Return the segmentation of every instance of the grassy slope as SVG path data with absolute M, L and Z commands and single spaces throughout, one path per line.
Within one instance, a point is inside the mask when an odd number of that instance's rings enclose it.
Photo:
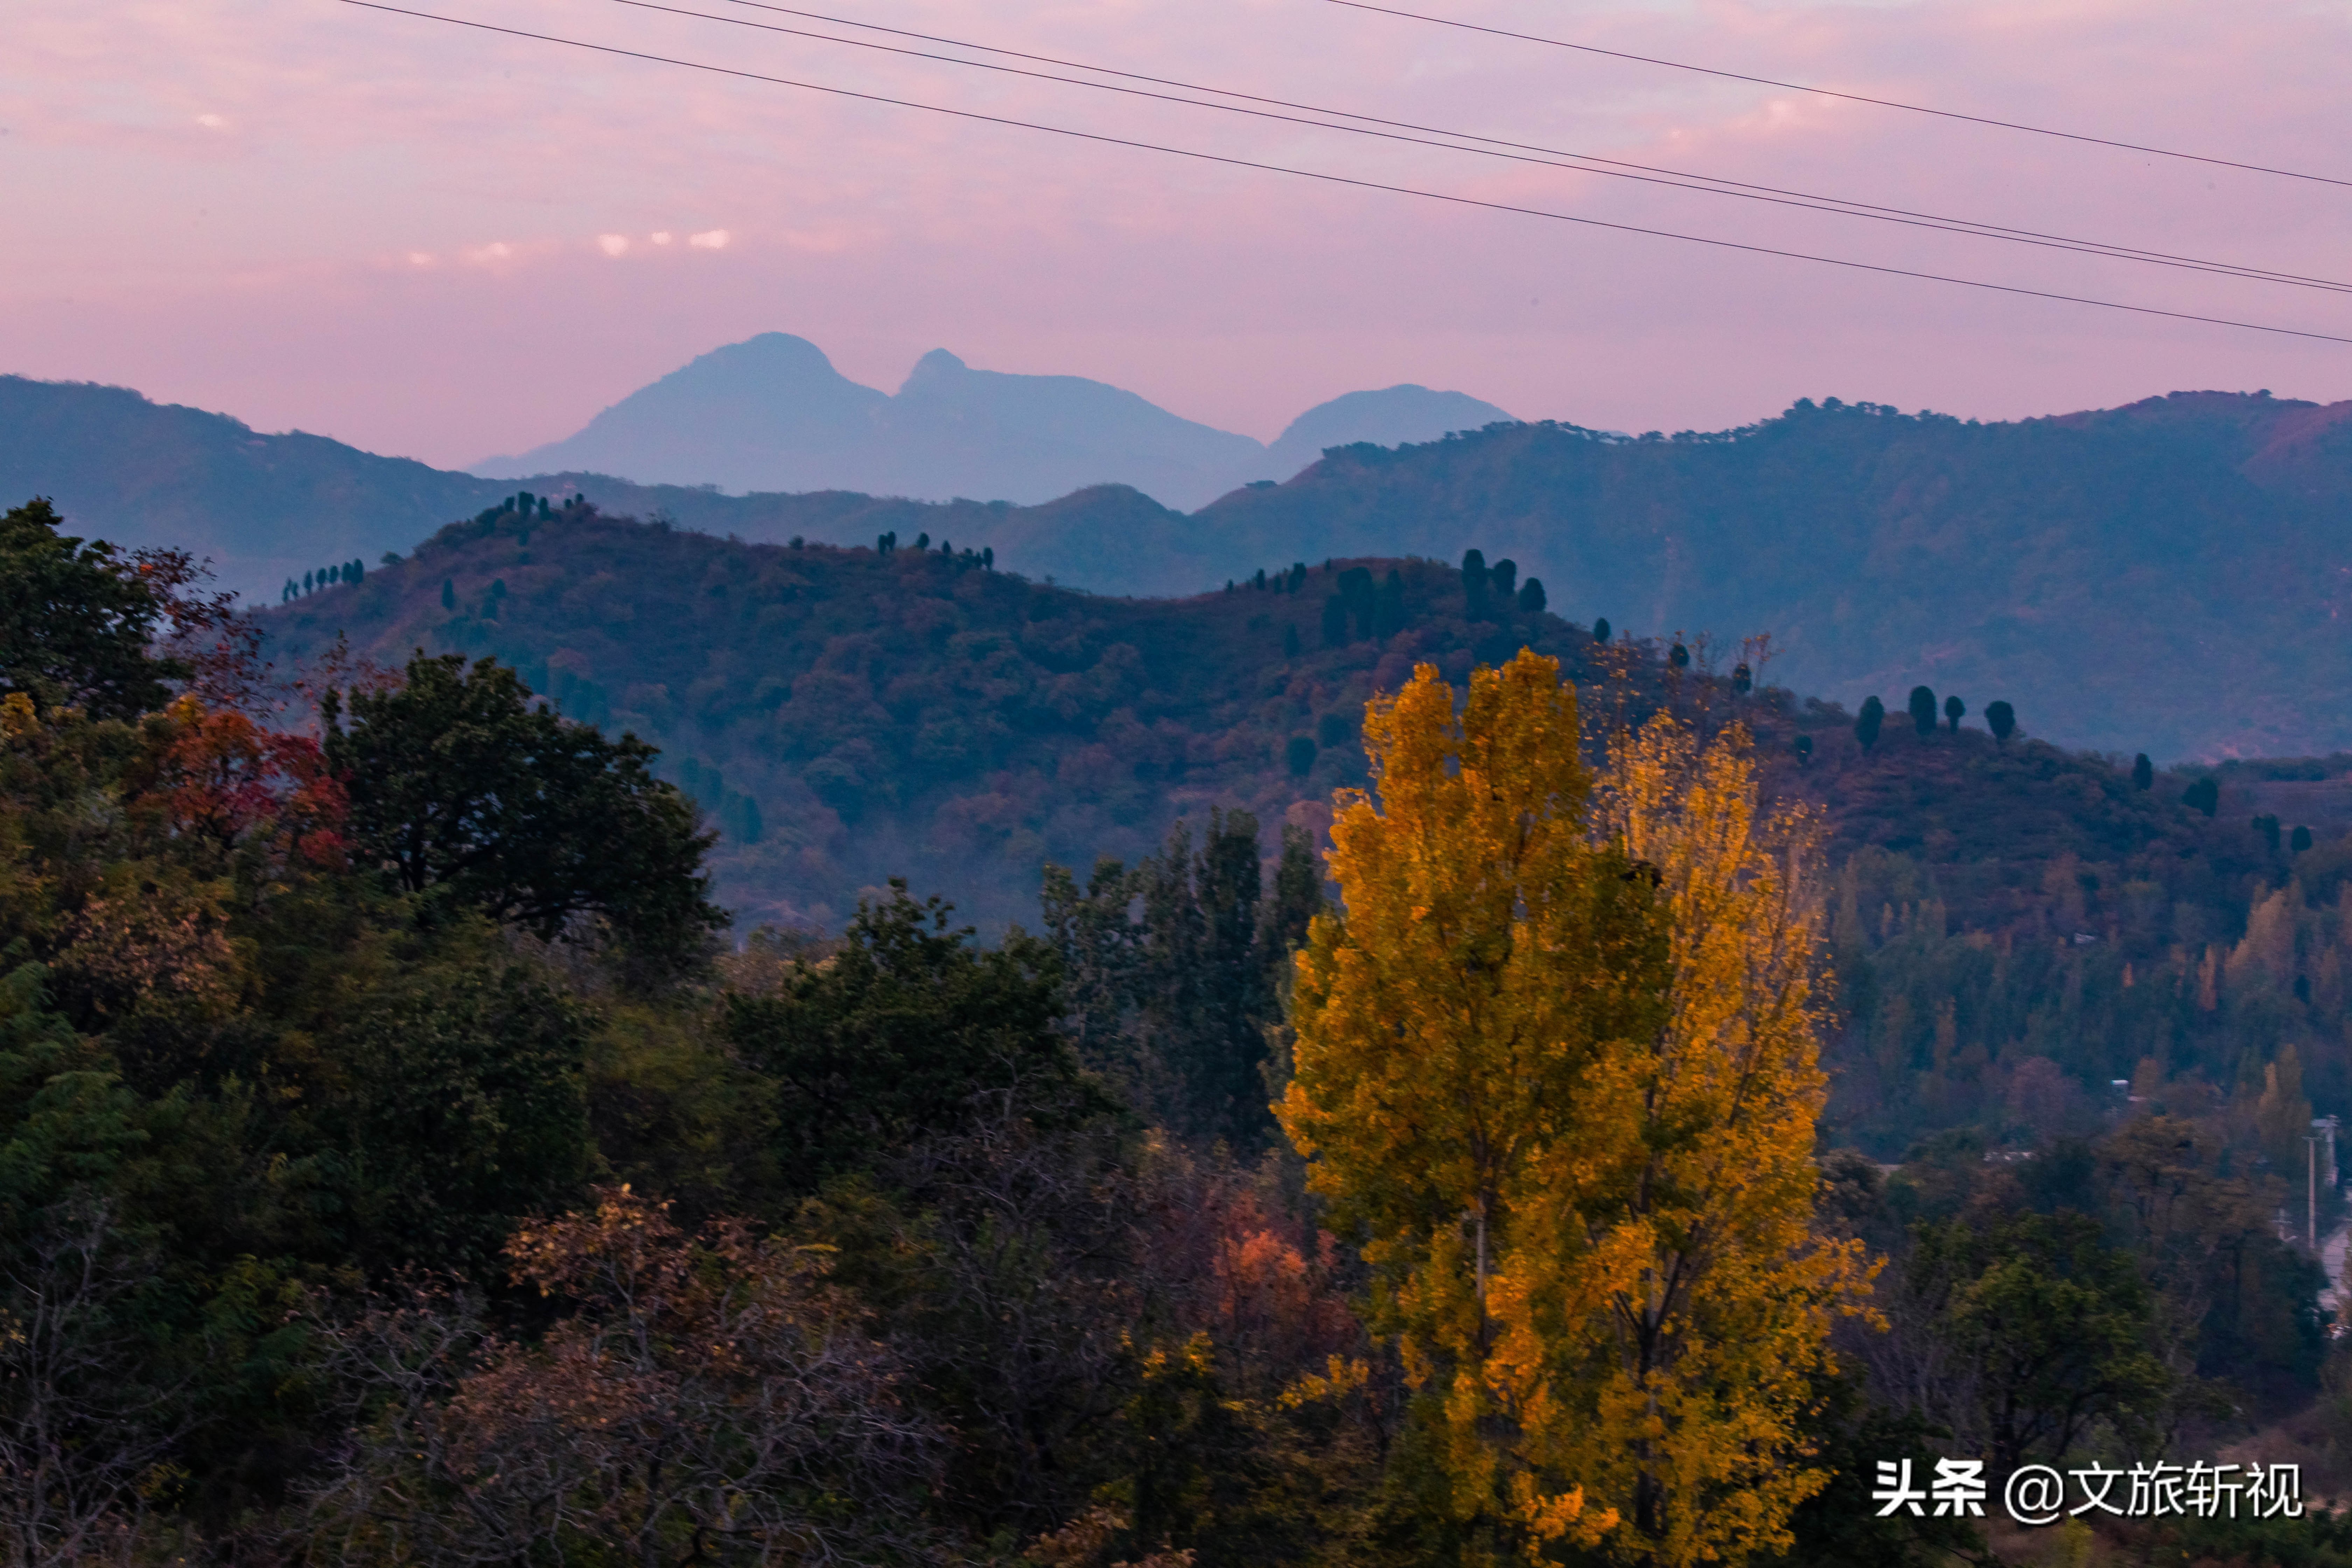
M 992 923 L 1030 917 L 1039 863 L 1145 853 L 1176 816 L 1237 805 L 1270 821 L 1318 819 L 1334 787 L 1361 782 L 1362 759 L 1351 738 L 1321 747 L 1306 778 L 1290 776 L 1283 754 L 1292 736 L 1352 727 L 1371 690 L 1399 684 L 1424 658 L 1458 681 L 1474 662 L 1531 643 L 1588 684 L 1603 674 L 1586 631 L 1549 615 L 1470 621 L 1458 572 L 1429 562 L 1400 561 L 1411 625 L 1393 639 L 1320 647 L 1319 614 L 1335 575 L 1318 560 L 1299 595 L 1247 590 L 1175 600 L 1121 600 L 1051 587 L 932 553 L 748 544 L 600 516 L 574 523 L 453 525 L 402 564 L 272 614 L 279 659 L 312 658 L 341 631 L 357 649 L 394 663 L 413 647 L 499 654 L 576 715 L 647 734 L 710 805 L 733 795 L 758 802 L 764 837 L 721 849 L 722 889 L 749 918 L 838 921 L 861 889 L 895 872 L 956 894 Z M 1943 867 L 1997 921 L 2005 877 L 2037 884 L 2041 861 L 2067 851 L 2089 861 L 2143 852 L 2200 831 L 2172 790 L 2140 795 L 2106 763 L 2022 739 L 1999 749 L 1980 729 L 1919 742 L 1898 711 L 1874 754 L 1859 750 L 1843 711 L 1776 694 L 1747 703 L 1778 787 L 1821 800 L 1844 848 L 1874 843 Z M 1653 649 L 1618 653 L 1622 688 L 1638 709 L 1665 692 Z M 1800 727 L 1817 734 L 1814 763 L 1800 771 L 1790 744 Z M 1284 657 L 1284 630 L 1297 629 L 1303 652 Z

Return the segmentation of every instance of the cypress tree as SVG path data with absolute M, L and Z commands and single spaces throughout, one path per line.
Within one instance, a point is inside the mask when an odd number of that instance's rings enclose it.
M 307 595 L 313 590 L 313 584 L 314 573 L 307 570 L 302 580 L 303 594 Z
M 2151 761 L 2145 752 L 2137 754 L 2131 769 L 2131 783 L 2136 791 L 2146 792 L 2152 788 L 2154 772 Z
M 1944 705 L 1944 711 L 1951 731 L 1956 734 L 1961 720 L 1968 711 L 1965 702 L 1955 694 L 1947 697 Z
M 981 559 L 984 570 L 992 571 L 994 559 L 992 547 L 983 547 L 981 552 Z
M 2016 729 L 2016 721 L 2013 708 L 2005 700 L 1996 700 L 1988 705 L 1984 713 L 1988 725 L 1998 742 L 2004 744 Z
M 1407 622 L 1403 583 L 1400 573 L 1392 567 L 1383 581 L 1375 598 L 1374 634 L 1383 641 L 1403 631 Z
M 1678 641 L 1671 646 L 1668 656 L 1669 666 L 1677 672 L 1689 668 L 1692 659 L 1691 652 L 1685 644 Z
M 1801 733 L 1795 738 L 1794 750 L 1801 767 L 1809 766 L 1814 749 L 1813 738 L 1808 733 Z
M 2278 816 L 2269 814 L 2263 814 L 2253 817 L 2252 825 L 2258 836 L 2262 837 L 2270 852 L 2275 855 L 2281 847 L 2281 826 Z
M 1461 570 L 1467 611 L 1473 619 L 1484 613 L 1487 605 L 1488 572 L 1482 552 L 1475 547 L 1465 552 Z
M 2314 842 L 2314 836 L 2311 827 L 2300 825 L 2294 828 L 2290 839 L 2290 848 L 2293 853 L 2299 854 L 2311 848 Z
M 918 537 L 915 542 L 915 547 L 919 552 L 928 551 L 929 544 L 929 537 L 927 531 L 919 531 Z
M 1530 576 L 1522 584 L 1517 596 L 1517 607 L 1524 613 L 1534 614 L 1542 612 L 1546 607 L 1547 596 L 1539 578 Z
M 1908 699 L 1907 706 L 1917 733 L 1923 739 L 1932 734 L 1937 727 L 1937 704 L 1935 693 L 1927 686 L 1920 685 L 1913 688 Z
M 1263 567 L 1256 571 L 1253 582 L 1253 586 L 1255 590 L 1262 592 L 1266 589 L 1268 581 L 1266 573 Z
M 1610 621 L 1604 616 L 1596 619 L 1592 626 L 1592 635 L 1595 643 L 1605 645 L 1611 640 L 1612 630 Z
M 1339 594 L 1328 596 L 1321 613 L 1320 633 L 1323 646 L 1328 648 L 1345 647 L 1348 642 L 1348 611 L 1345 600 Z
M 1489 572 L 1490 584 L 1495 595 L 1507 606 L 1516 595 L 1517 567 L 1512 560 L 1506 558 L 1495 562 Z
M 1877 696 L 1872 695 L 1864 700 L 1854 724 L 1854 734 L 1866 752 L 1873 749 L 1881 732 L 1885 718 L 1884 705 Z

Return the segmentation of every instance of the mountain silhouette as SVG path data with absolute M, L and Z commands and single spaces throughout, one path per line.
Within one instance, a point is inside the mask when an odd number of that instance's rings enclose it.
M 772 331 L 707 353 L 600 413 L 574 436 L 513 456 L 486 459 L 472 469 L 485 478 L 522 479 L 559 472 L 603 473 L 649 485 L 715 485 L 734 492 L 845 490 L 933 501 L 962 498 L 1033 505 L 1104 483 L 1128 485 L 1178 510 L 1190 510 L 1244 483 L 1289 478 L 1330 446 L 1421 440 L 1509 418 L 1501 409 L 1464 395 L 1409 385 L 1345 395 L 1302 414 L 1270 448 L 1249 437 L 1182 418 L 1132 393 L 1088 378 L 977 370 L 944 348 L 923 355 L 894 396 L 843 377 L 815 343 Z

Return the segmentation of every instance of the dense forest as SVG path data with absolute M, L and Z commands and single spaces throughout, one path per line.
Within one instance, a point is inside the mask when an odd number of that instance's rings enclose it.
M 2060 752 L 1970 693 L 1848 713 L 1763 679 L 1768 647 L 1634 644 L 1559 620 L 1505 562 L 1295 563 L 1188 605 L 1121 605 L 1034 585 L 950 547 L 742 547 L 527 500 L 495 509 L 401 562 L 271 612 L 277 640 L 203 591 L 186 558 L 83 543 L 37 502 L 0 519 L 0 570 L 24 588 L 0 616 L 0 1528 L 22 1562 L 752 1563 L 950 1561 L 1034 1565 L 1698 1561 L 1883 1564 L 2032 1549 L 1960 1518 L 1879 1518 L 1865 1494 L 1877 1461 L 2241 1457 L 2301 1463 L 2315 1495 L 2352 1482 L 2346 1373 L 2294 1224 L 2312 1109 L 2344 1103 L 2347 840 L 2236 814 L 2242 783 Z M 1335 820 L 1330 791 L 1373 782 L 1392 825 L 1505 720 L 1551 725 L 1523 763 L 1537 800 L 1593 799 L 1551 842 L 1559 917 L 1614 936 L 1637 1016 L 1668 947 L 1648 891 L 1708 887 L 1707 861 L 1632 858 L 1643 735 L 1702 749 L 1719 795 L 1821 844 L 1815 900 L 1787 906 L 1829 978 L 1785 1040 L 1779 1121 L 1707 1121 L 1769 1173 L 1778 1257 L 1819 1259 L 1820 1306 L 1770 1319 L 1789 1357 L 1722 1374 L 1754 1394 L 1751 1454 L 1716 1471 L 1770 1503 L 1749 1525 L 1710 1536 L 1637 1476 L 1616 1510 L 1609 1456 L 1592 1457 L 1591 1509 L 1543 1489 L 1589 1438 L 1576 1423 L 1508 1417 L 1551 1445 L 1507 1473 L 1477 1467 L 1502 1415 L 1456 1415 L 1432 1368 L 1518 1376 L 1437 1304 L 1475 1277 L 1458 1205 L 1349 1121 L 1348 1075 L 1413 1070 L 1344 1005 L 1352 966 L 1433 963 L 1363 803 Z M 820 824 L 878 864 L 979 784 L 1034 815 L 818 921 L 729 918 L 719 868 Z M 2322 1516 L 2104 1526 L 2111 1547 L 2241 1562 L 2352 1562 L 2352 1530 Z M 1032 903 L 981 937 L 948 903 L 955 863 L 1008 883 L 1024 855 Z M 1612 1038 L 1541 973 L 1514 996 L 1580 1038 Z M 1689 1130 L 1593 1121 L 1591 1148 L 1677 1147 Z M 1530 1209 L 1566 1190 L 1540 1162 L 1496 1179 Z M 1496 1210 L 1497 1267 L 1550 1256 Z M 740 638 L 741 665 L 702 667 L 716 626 Z M 1465 949 L 1474 984 L 1514 962 Z M 860 782 L 824 803 L 827 758 Z

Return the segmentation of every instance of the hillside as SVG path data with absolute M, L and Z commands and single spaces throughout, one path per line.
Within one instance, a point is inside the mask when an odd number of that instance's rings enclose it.
M 2352 678 L 2352 647 L 2337 633 L 2352 484 L 2352 403 L 2315 405 L 2256 395 L 2178 394 L 2117 409 L 1991 426 L 1831 400 L 1732 432 L 1630 438 L 1555 425 L 1503 426 L 1402 448 L 1345 446 L 1287 481 L 1244 487 L 1187 516 L 1127 486 L 1100 485 L 1032 507 L 996 501 L 920 502 L 843 492 L 730 496 L 699 486 L 639 486 L 576 471 L 530 479 L 534 494 L 591 494 L 605 508 L 757 542 L 869 541 L 888 531 L 991 548 L 1008 569 L 1108 594 L 1185 594 L 1290 560 L 1419 554 L 1450 562 L 1471 543 L 1546 579 L 1560 609 L 1643 633 L 1773 631 L 1788 683 L 1847 702 L 1926 682 L 1972 701 L 2005 693 L 2037 731 L 2075 745 L 2170 759 L 2324 753 L 2352 747 L 2352 717 L 2331 696 Z M 225 581 L 265 599 L 315 563 L 404 550 L 443 521 L 491 504 L 509 488 L 299 435 L 261 436 L 223 416 L 157 406 L 124 390 L 0 380 L 0 495 L 51 494 L 80 525 L 131 543 L 186 542 L 225 563 Z
M 496 655 L 576 717 L 639 732 L 666 749 L 660 771 L 697 797 L 723 837 L 714 857 L 718 897 L 739 922 L 838 928 L 861 895 L 895 875 L 947 895 L 990 929 L 1036 921 L 1040 868 L 1149 855 L 1180 816 L 1200 826 L 1213 806 L 1319 828 L 1334 789 L 1365 782 L 1355 731 L 1364 700 L 1427 659 L 1453 679 L 1525 644 L 1559 658 L 1598 710 L 1636 715 L 1668 702 L 1697 722 L 1739 718 L 1754 730 L 1772 791 L 1815 805 L 1830 838 L 1854 1097 L 1839 1110 L 1846 1135 L 1894 1154 L 1920 1129 L 1981 1122 L 1995 1132 L 2042 1111 L 2016 1095 L 2020 1064 L 2042 1061 L 2075 1087 L 2049 1114 L 2095 1118 L 2104 1084 L 2144 1071 L 2226 1084 L 2246 1056 L 2299 1040 L 2313 1085 L 2352 1100 L 2345 1030 L 2352 1003 L 2352 928 L 2334 913 L 2352 844 L 2265 781 L 2228 773 L 2221 814 L 2210 818 L 2183 802 L 2187 773 L 2137 788 L 2126 767 L 2021 735 L 1998 743 L 1972 713 L 1959 730 L 1916 735 L 1895 688 L 1885 733 L 1865 750 L 1846 710 L 1769 685 L 1746 700 L 1696 674 L 1669 675 L 1655 644 L 1596 647 L 1587 629 L 1549 614 L 1472 607 L 1459 570 L 1426 560 L 1316 561 L 1297 574 L 1183 600 L 1108 599 L 989 570 L 968 551 L 753 545 L 572 507 L 543 516 L 497 510 L 441 531 L 410 559 L 268 615 L 280 665 L 316 658 L 337 636 L 386 665 L 417 648 Z M 2320 844 L 2298 856 L 2248 826 L 2265 803 L 2320 829 Z M 1357 595 L 1337 646 L 1323 646 L 1324 606 L 1352 582 Z M 2284 952 L 2258 909 L 2292 886 Z
M 1104 591 L 1145 592 L 1171 581 L 1218 581 L 1242 565 L 1343 553 L 1454 555 L 1473 542 L 1543 576 L 1561 608 L 1652 634 L 1705 627 L 1733 636 L 1769 628 L 1787 652 L 1784 679 L 1847 701 L 1922 681 L 1971 696 L 2006 693 L 2045 732 L 2077 745 L 2177 757 L 2323 752 L 2352 745 L 2352 714 L 2315 697 L 2352 679 L 2352 648 L 2339 634 L 2352 476 L 2352 402 L 2323 407 L 2256 396 L 2196 393 L 2060 418 L 1987 425 L 1864 405 L 1801 404 L 1780 417 L 1736 431 L 1626 439 L 1551 424 L 1504 426 L 1393 451 L 1346 448 L 1282 486 L 1244 490 L 1130 542 L 1126 572 L 1082 580 Z M 1015 519 L 999 554 L 1031 570 L 1055 571 L 1089 544 L 1086 521 L 1072 514 L 1066 542 Z
M 1555 657 L 1612 707 L 1696 700 L 1717 687 L 1693 675 L 1670 684 L 1657 646 L 1619 641 L 1602 654 L 1585 627 L 1487 595 L 1474 610 L 1455 566 L 1414 558 L 1320 561 L 1230 590 L 1171 600 L 1111 599 L 985 567 L 970 546 L 941 539 L 927 549 L 748 544 L 579 507 L 493 511 L 442 530 L 404 561 L 268 615 L 274 658 L 300 664 L 342 634 L 358 653 L 394 665 L 413 647 L 499 656 L 576 717 L 636 731 L 667 748 L 673 767 L 717 770 L 724 794 L 757 802 L 761 841 L 724 847 L 720 860 L 729 897 L 752 919 L 837 922 L 863 889 L 898 870 L 959 892 L 996 921 L 1021 915 L 1045 858 L 1070 864 L 1146 852 L 1177 816 L 1227 805 L 1275 820 L 1312 817 L 1336 786 L 1361 782 L 1354 731 L 1364 700 L 1432 661 L 1452 680 L 1526 644 Z M 2187 828 L 2194 813 L 2130 790 L 2110 764 L 2023 739 L 2000 748 L 1977 725 L 1922 743 L 1899 713 L 1872 752 L 1859 748 L 1843 709 L 1798 700 L 1777 684 L 1738 711 L 1758 731 L 1778 786 L 1823 804 L 1843 852 L 1873 845 L 1954 868 L 2137 853 Z M 1399 601 L 1385 623 L 1343 614 L 1341 641 L 1325 645 L 1326 601 L 1382 584 L 1393 571 Z M 1312 740 L 1312 760 L 1295 773 L 1286 751 L 1295 736 Z M 1801 767 L 1790 745 L 1801 731 L 1815 738 L 1811 763 Z

